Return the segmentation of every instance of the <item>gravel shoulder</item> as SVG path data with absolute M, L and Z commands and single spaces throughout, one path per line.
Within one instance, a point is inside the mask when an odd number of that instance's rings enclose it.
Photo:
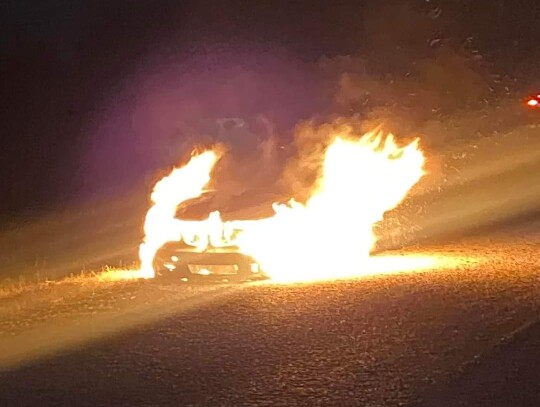
M 270 283 L 234 286 L 164 286 L 154 282 L 117 283 L 79 290 L 56 287 L 60 291 L 41 294 L 16 311 L 15 303 L 25 304 L 21 298 L 2 303 L 2 313 L 12 312 L 12 318 L 3 318 L 0 345 L 4 351 L 6 343 L 27 345 L 26 352 L 18 351 L 19 358 L 3 358 L 4 366 L 12 366 L 0 375 L 0 404 L 17 401 L 17 405 L 136 406 L 200 405 L 205 406 L 301 405 L 380 406 L 416 405 L 436 389 L 450 387 L 476 364 L 506 345 L 510 336 L 537 320 L 540 309 L 540 261 L 537 257 L 540 247 L 536 242 L 489 239 L 404 251 L 465 259 L 456 266 L 419 272 L 366 277 L 355 280 L 284 285 Z M 74 331 L 78 334 L 66 344 L 62 340 L 65 330 Z M 47 353 L 37 346 L 49 340 Z

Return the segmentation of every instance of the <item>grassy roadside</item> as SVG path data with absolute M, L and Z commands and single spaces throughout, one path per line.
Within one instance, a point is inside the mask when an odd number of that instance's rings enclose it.
M 113 283 L 123 281 L 138 279 L 138 270 L 135 264 L 122 268 L 116 267 L 104 266 L 101 270 L 85 271 L 78 273 L 69 275 L 60 279 L 54 280 L 46 278 L 42 278 L 38 272 L 33 276 L 23 275 L 16 279 L 8 278 L 0 280 L 0 300 L 7 299 L 23 294 L 48 290 L 54 287 L 73 285 L 84 287 L 84 286 L 101 285 L 104 283 Z

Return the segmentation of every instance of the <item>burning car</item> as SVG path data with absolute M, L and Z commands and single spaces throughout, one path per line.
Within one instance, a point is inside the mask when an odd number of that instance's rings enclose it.
M 358 276 L 367 264 L 376 240 L 374 225 L 382 220 L 386 212 L 396 207 L 424 174 L 424 155 L 416 139 L 403 147 L 399 147 L 392 135 L 385 136 L 381 133 L 368 133 L 359 138 L 352 135 L 352 128 L 344 127 L 339 130 L 325 150 L 322 159 L 321 174 L 304 203 L 291 197 L 273 197 L 260 201 L 267 189 L 256 191 L 250 190 L 246 197 L 234 188 L 215 188 L 227 197 L 211 204 L 205 204 L 195 220 L 187 213 L 177 213 L 191 201 L 201 199 L 208 190 L 217 186 L 211 184 L 212 171 L 222 152 L 217 148 L 194 154 L 186 165 L 174 169 L 156 183 L 150 197 L 153 204 L 147 212 L 144 224 L 145 236 L 139 248 L 140 278 L 168 277 L 191 280 L 211 276 L 229 280 L 252 280 L 267 275 L 275 281 L 311 281 L 315 279 Z M 229 205 L 227 201 L 235 193 L 242 205 Z
M 237 236 L 243 231 L 245 224 L 250 221 L 236 220 L 232 222 L 222 221 L 220 211 L 214 211 L 206 218 L 193 220 L 193 214 L 205 213 L 208 207 L 216 205 L 216 195 L 210 192 L 206 192 L 193 201 L 188 201 L 175 221 L 181 231 L 181 236 L 179 240 L 166 243 L 157 251 L 153 261 L 153 267 L 156 277 L 181 281 L 191 281 L 216 280 L 232 282 L 260 280 L 266 278 L 258 262 L 248 255 L 241 252 L 236 242 Z M 220 206 L 225 210 L 225 215 L 232 207 L 246 214 L 256 216 L 261 214 L 267 206 L 263 203 L 253 201 L 253 197 L 242 195 L 228 199 L 224 209 L 222 201 Z M 260 194 L 254 194 L 259 199 L 273 199 Z
M 266 278 L 259 265 L 254 259 L 240 252 L 236 245 L 216 247 L 210 245 L 201 250 L 182 241 L 167 244 L 158 251 L 154 259 L 154 268 L 157 278 L 169 279 L 181 281 L 188 281 L 217 280 L 231 282 L 260 280 Z

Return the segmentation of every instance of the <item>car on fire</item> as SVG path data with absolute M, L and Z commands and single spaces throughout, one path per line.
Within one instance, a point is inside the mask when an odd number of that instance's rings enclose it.
M 232 282 L 252 281 L 266 279 L 267 277 L 255 259 L 241 252 L 235 242 L 235 236 L 242 231 L 242 221 L 236 221 L 233 229 L 226 233 L 220 230 L 217 236 L 186 236 L 178 241 L 168 242 L 158 250 L 154 258 L 153 265 L 156 278 L 178 281 L 191 282 L 217 281 Z M 266 211 L 272 207 L 267 203 L 276 197 L 263 194 L 256 194 L 258 200 L 248 198 L 244 195 L 240 195 L 228 200 L 225 211 L 240 212 L 249 217 L 257 217 L 264 216 Z M 204 221 L 215 225 L 216 220 L 222 226 L 219 212 L 211 212 L 207 220 L 191 220 L 190 212 L 206 213 L 214 197 L 211 192 L 207 192 L 203 196 L 189 203 L 187 212 L 180 215 L 182 219 L 189 219 L 187 223 L 199 224 Z M 222 210 L 223 202 L 219 206 Z
M 154 268 L 157 278 L 191 282 L 214 280 L 231 282 L 260 280 L 266 278 L 258 263 L 252 258 L 240 252 L 235 245 L 216 247 L 209 245 L 201 250 L 182 241 L 179 242 L 170 242 L 160 249 L 154 258 Z

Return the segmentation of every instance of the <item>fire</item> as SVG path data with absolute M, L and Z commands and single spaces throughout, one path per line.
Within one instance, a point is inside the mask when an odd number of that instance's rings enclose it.
M 186 166 L 174 169 L 170 174 L 159 181 L 154 187 L 151 198 L 154 204 L 147 213 L 144 226 L 145 238 L 139 249 L 139 256 L 141 263 L 140 274 L 142 278 L 154 278 L 153 261 L 156 251 L 167 242 L 182 239 L 182 231 L 189 230 L 189 223 L 175 218 L 178 205 L 184 201 L 200 196 L 205 186 L 210 180 L 210 174 L 213 167 L 218 158 L 218 153 L 211 151 L 207 151 L 199 155 L 193 157 Z
M 355 276 L 369 271 L 369 254 L 376 241 L 372 229 L 374 224 L 382 219 L 385 212 L 397 206 L 423 174 L 424 157 L 416 141 L 403 148 L 397 146 L 392 135 L 383 140 L 382 136 L 369 133 L 359 140 L 344 140 L 338 137 L 326 150 L 322 177 L 316 190 L 304 206 L 292 200 L 288 205 L 274 205 L 276 216 L 252 223 L 239 237 L 239 247 L 260 262 L 262 269 L 274 279 L 292 281 Z
M 322 175 L 305 205 L 292 200 L 287 204 L 274 204 L 274 216 L 258 220 L 222 222 L 218 212 L 213 212 L 205 221 L 191 222 L 175 219 L 176 208 L 182 201 L 199 196 L 210 179 L 211 170 L 219 156 L 210 150 L 194 158 L 184 167 L 177 169 L 157 183 L 151 197 L 154 204 L 148 212 L 145 224 L 145 239 L 140 248 L 141 272 L 144 277 L 153 277 L 152 261 L 157 250 L 168 241 L 182 240 L 202 250 L 210 243 L 214 246 L 235 244 L 245 254 L 252 256 L 272 279 L 283 281 L 302 281 L 327 278 L 339 278 L 371 273 L 375 267 L 369 253 L 377 240 L 372 227 L 383 218 L 384 213 L 397 206 L 423 174 L 424 155 L 418 146 L 418 139 L 404 147 L 399 147 L 391 135 L 385 138 L 380 134 L 369 133 L 357 140 L 336 137 L 326 150 Z M 241 232 L 233 237 L 233 230 Z

